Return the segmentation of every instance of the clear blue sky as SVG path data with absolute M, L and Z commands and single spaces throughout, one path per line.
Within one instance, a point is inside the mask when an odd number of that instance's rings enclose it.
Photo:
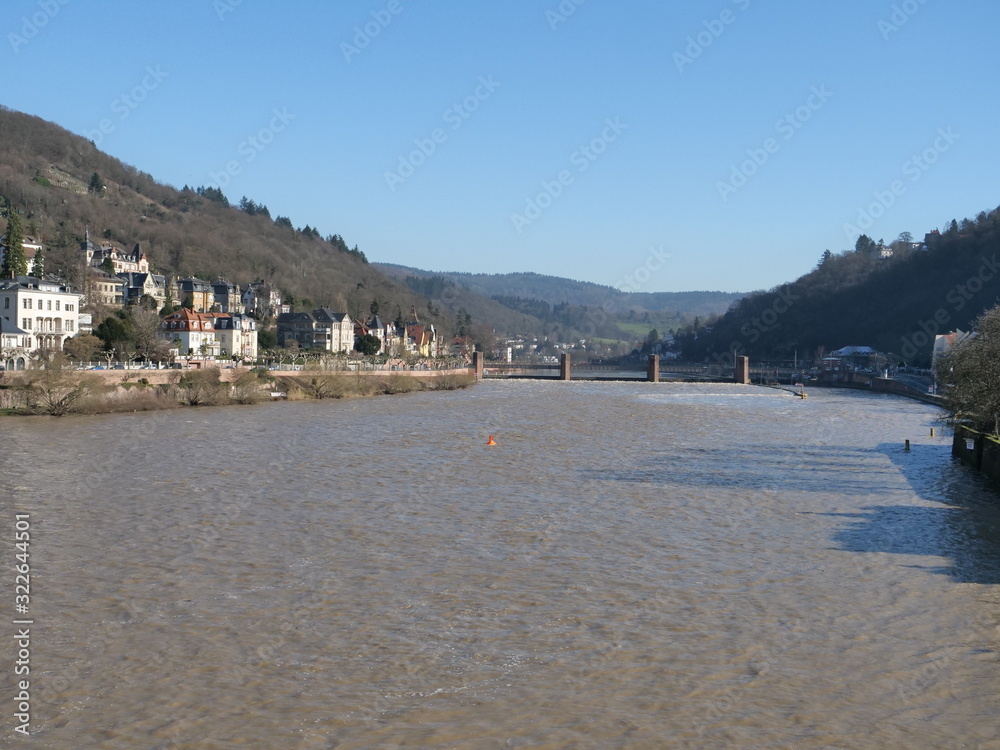
M 853 247 L 850 228 L 881 193 L 866 233 L 889 242 L 905 230 L 915 235 L 999 204 L 999 4 L 988 0 L 808 3 L 755 0 L 628 1 L 586 0 L 489 1 L 375 0 L 302 1 L 230 0 L 6 0 L 1 44 L 3 103 L 93 138 L 103 150 L 174 186 L 216 184 L 235 202 L 244 194 L 300 225 L 342 235 L 374 260 L 441 270 L 488 272 L 532 271 L 615 285 L 632 275 L 641 291 L 748 290 L 771 287 L 811 269 L 823 251 Z

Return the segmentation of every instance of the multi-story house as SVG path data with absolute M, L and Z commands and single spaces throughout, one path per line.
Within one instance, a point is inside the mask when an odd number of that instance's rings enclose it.
M 0 365 L 7 370 L 25 370 L 28 363 L 28 356 L 32 350 L 30 334 L 5 318 L 0 317 Z
M 220 356 L 220 347 L 215 328 L 215 317 L 210 314 L 192 311 L 186 307 L 162 319 L 160 334 L 162 338 L 170 343 L 172 348 L 176 348 L 181 355 L 205 356 Z
M 61 350 L 65 339 L 77 335 L 79 307 L 82 296 L 58 281 L 26 276 L 21 276 L 0 281 L 0 316 L 29 335 L 28 349 Z
M 347 313 L 338 313 L 326 308 L 319 308 L 312 313 L 316 323 L 314 338 L 317 347 L 331 352 L 347 352 L 353 350 L 355 340 L 354 333 L 354 324 Z
M 43 247 L 41 241 L 31 236 L 24 236 L 22 243 L 22 247 L 27 263 L 27 268 L 31 271 L 36 254 L 41 251 Z M 6 246 L 0 241 L 0 264 L 2 264 L 6 256 Z
M 245 360 L 256 360 L 258 351 L 257 336 L 257 321 L 251 317 L 243 314 L 225 314 L 213 313 L 215 334 L 220 346 L 220 356 L 238 358 Z
M 89 284 L 87 288 L 88 296 L 85 301 L 94 304 L 112 307 L 122 307 L 125 303 L 125 282 L 117 276 L 111 275 L 99 268 L 90 267 Z
M 338 313 L 326 308 L 320 308 L 310 313 L 284 313 L 279 316 L 277 322 L 277 333 L 280 346 L 287 346 L 288 341 L 296 341 L 301 348 L 316 349 L 332 352 L 343 352 L 352 350 L 354 346 L 354 324 L 347 313 Z
M 400 340 L 397 334 L 396 326 L 391 323 L 386 323 L 377 315 L 371 317 L 365 325 L 368 333 L 379 338 L 381 345 L 379 353 L 398 353 L 398 344 Z
M 406 345 L 407 350 L 425 357 L 437 356 L 437 342 L 436 331 L 433 325 L 417 324 L 407 324 L 406 329 L 407 342 Z
M 104 244 L 96 245 L 89 239 L 89 229 L 85 234 L 85 239 L 81 244 L 81 249 L 84 253 L 87 266 L 101 266 L 106 260 L 110 259 L 115 274 L 124 273 L 149 273 L 150 269 L 147 257 L 137 242 L 132 251 L 128 252 L 112 244 Z
M 304 312 L 279 314 L 277 321 L 277 330 L 278 346 L 287 348 L 291 342 L 295 341 L 300 348 L 309 349 L 314 348 L 314 330 L 316 322 L 311 313 Z
M 177 283 L 182 305 L 196 312 L 209 312 L 215 303 L 214 290 L 210 283 L 196 278 L 179 279 Z
M 240 290 L 238 286 L 222 279 L 212 282 L 214 301 L 214 305 L 218 307 L 219 312 L 232 314 L 243 312 L 243 304 Z
M 176 287 L 172 280 L 163 275 L 144 273 L 125 272 L 117 275 L 123 280 L 125 285 L 124 290 L 125 299 L 127 304 L 139 304 L 144 296 L 148 296 L 154 300 L 158 309 L 168 305 L 174 306 L 179 304 Z
M 259 317 L 271 317 L 290 312 L 289 307 L 282 304 L 281 296 L 277 289 L 262 280 L 247 285 L 242 293 L 241 298 L 244 310 L 248 314 Z

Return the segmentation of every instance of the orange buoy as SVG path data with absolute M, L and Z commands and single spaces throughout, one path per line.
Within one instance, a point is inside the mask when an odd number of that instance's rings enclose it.
M 486 445 L 491 446 L 497 445 L 497 444 L 494 439 L 494 436 L 490 435 L 488 441 Z

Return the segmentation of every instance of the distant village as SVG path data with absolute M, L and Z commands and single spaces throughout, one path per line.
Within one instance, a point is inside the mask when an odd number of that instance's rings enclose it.
M 377 314 L 364 321 L 351 319 L 349 313 L 322 308 L 307 312 L 293 312 L 275 287 L 261 280 L 241 287 L 223 279 L 208 281 L 192 277 L 176 278 L 152 272 L 149 261 L 138 243 L 130 251 L 111 243 L 94 243 L 87 232 L 80 248 L 87 275 L 84 292 L 73 289 L 61 278 L 43 273 L 0 280 L 0 366 L 10 371 L 29 368 L 32 354 L 38 351 L 62 351 L 67 338 L 95 332 L 91 308 L 121 309 L 130 305 L 143 305 L 156 310 L 174 310 L 162 317 L 158 336 L 167 343 L 170 358 L 198 364 L 220 358 L 253 363 L 258 357 L 258 328 L 260 320 L 275 318 L 277 346 L 337 354 L 353 351 L 357 340 L 367 336 L 375 337 L 368 354 L 431 357 L 447 354 L 466 355 L 472 350 L 469 340 L 442 341 L 435 326 L 419 322 L 415 309 L 403 325 L 384 322 Z M 35 257 L 44 253 L 41 242 L 26 236 L 22 245 L 31 270 Z M 0 264 L 7 250 L 0 245 Z

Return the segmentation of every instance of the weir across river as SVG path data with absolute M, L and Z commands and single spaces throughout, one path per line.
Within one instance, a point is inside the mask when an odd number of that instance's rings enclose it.
M 563 353 L 559 363 L 524 364 L 520 363 L 488 364 L 477 354 L 472 367 L 479 378 L 501 379 L 596 380 L 621 380 L 654 382 L 673 381 L 728 382 L 746 383 L 770 380 L 786 383 L 793 380 L 793 375 L 802 372 L 793 368 L 765 366 L 751 367 L 748 358 L 742 357 L 737 359 L 736 365 L 680 363 L 662 363 L 656 355 L 649 355 L 645 364 L 638 362 L 619 364 L 591 363 L 573 363 L 569 353 Z

